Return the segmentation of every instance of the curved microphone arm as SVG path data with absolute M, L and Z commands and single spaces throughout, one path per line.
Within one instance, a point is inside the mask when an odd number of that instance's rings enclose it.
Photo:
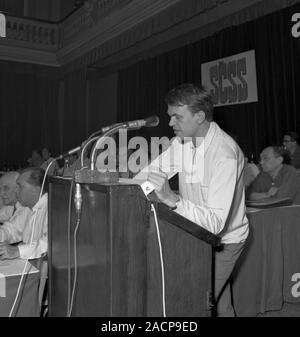
M 89 137 L 89 138 L 82 148 L 80 156 L 81 168 L 83 168 L 84 164 L 84 154 L 86 150 L 86 149 L 92 142 L 96 141 L 99 137 L 100 136 L 94 136 L 93 138 Z
M 96 151 L 99 146 L 105 137 L 107 137 L 113 134 L 117 131 L 122 128 L 126 128 L 127 126 L 127 124 L 125 123 L 120 123 L 113 127 L 102 135 L 97 141 L 93 148 L 91 156 L 91 170 L 94 170 L 95 168 L 95 157 Z
M 93 137 L 93 139 L 97 136 L 98 136 L 103 133 L 103 128 L 99 130 L 98 130 L 90 135 L 87 140 L 89 142 Z M 111 127 L 106 127 L 109 128 Z
M 88 146 L 99 138 L 99 134 L 103 133 L 102 129 L 100 130 L 99 130 L 90 135 L 83 147 L 81 151 L 81 161 L 80 159 L 81 164 L 81 168 L 85 167 L 84 166 L 84 154 Z M 121 123 L 117 123 L 119 124 L 115 124 L 114 127 L 121 125 L 123 126 L 125 124 Z M 108 132 L 111 128 L 112 130 L 112 125 L 111 127 L 105 127 L 110 129 L 105 132 Z

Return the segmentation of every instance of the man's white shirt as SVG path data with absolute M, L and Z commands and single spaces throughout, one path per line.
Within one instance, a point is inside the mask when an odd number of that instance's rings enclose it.
M 45 193 L 32 209 L 22 206 L 19 203 L 14 214 L 9 221 L 5 222 L 0 228 L 0 242 L 5 242 L 10 244 L 14 243 L 21 242 L 18 246 L 21 259 L 32 259 L 41 257 L 45 253 L 47 252 L 48 246 L 47 237 L 48 215 L 48 195 Z
M 177 203 L 177 207 L 176 212 L 211 232 L 220 236 L 222 243 L 228 244 L 244 242 L 247 237 L 249 230 L 248 220 L 246 216 L 244 185 L 243 177 L 244 159 L 243 153 L 233 139 L 224 132 L 215 122 L 211 122 L 209 129 L 205 138 L 199 139 L 199 144 L 196 148 L 191 140 L 183 143 L 178 137 L 174 139 L 170 147 L 164 152 L 139 174 L 135 178 L 144 177 L 149 167 L 158 167 L 169 176 L 173 175 L 175 170 L 179 175 L 179 195 L 180 199 Z
M 32 211 L 27 207 L 22 206 L 18 201 L 15 206 L 10 206 L 11 208 L 10 216 L 3 224 L 0 228 L 0 242 L 5 242 L 11 244 L 16 243 L 22 241 L 24 228 L 26 224 L 29 220 L 31 216 Z
M 12 216 L 15 210 L 15 206 L 7 205 L 8 206 L 3 206 L 0 210 L 0 223 L 2 223 L 9 220 Z
M 40 257 L 47 252 L 48 246 L 48 228 L 47 230 L 48 222 L 48 195 L 46 192 L 41 198 L 32 209 L 31 217 L 26 224 L 24 229 L 22 243 L 19 244 L 18 247 L 20 254 L 20 258 L 25 259 L 32 259 Z

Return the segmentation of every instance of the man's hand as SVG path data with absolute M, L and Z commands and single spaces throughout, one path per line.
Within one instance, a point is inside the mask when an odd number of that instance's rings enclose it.
M 17 258 L 21 255 L 19 255 L 19 250 L 17 246 L 10 245 L 5 243 L 0 243 L 0 260 L 8 259 L 12 259 Z
M 278 188 L 276 187 L 271 187 L 269 191 L 267 193 L 267 197 L 271 197 L 275 196 L 278 191 Z
M 169 185 L 168 178 L 167 174 L 160 170 L 158 171 L 153 171 L 148 175 L 148 179 L 147 179 L 154 187 L 155 188 L 155 192 L 159 200 L 168 206 L 172 208 L 176 206 L 176 203 L 179 199 L 178 195 L 174 193 L 171 189 Z

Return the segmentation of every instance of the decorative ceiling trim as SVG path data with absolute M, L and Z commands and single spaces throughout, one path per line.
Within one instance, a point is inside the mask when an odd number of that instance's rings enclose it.
M 1 60 L 13 61 L 17 62 L 30 63 L 54 67 L 60 67 L 60 65 L 57 61 L 55 53 L 47 52 L 19 47 L 4 45 L 0 45 L 0 50 Z
M 166 9 L 182 0 L 131 0 L 128 4 L 117 11 L 112 13 L 105 17 L 96 24 L 88 29 L 83 33 L 74 41 L 63 47 L 58 51 L 57 56 L 59 62 L 64 65 L 69 63 L 81 56 L 84 55 L 92 50 L 97 46 L 97 47 L 127 31 L 133 28 L 142 22 L 158 14 Z M 191 0 L 183 0 L 187 1 Z
M 155 25 L 159 26 L 159 23 L 152 22 L 161 18 L 157 17 L 136 27 L 136 31 L 140 34 L 145 34 L 145 38 L 140 37 L 139 41 L 134 34 L 130 37 L 130 32 L 125 33 L 115 39 L 107 42 L 113 46 L 103 45 L 85 56 L 85 60 L 81 60 L 81 64 L 93 64 L 94 67 L 104 68 L 125 60 L 127 64 L 129 59 L 135 57 L 135 63 L 140 59 L 150 58 L 171 50 L 200 40 L 221 30 L 235 25 L 239 25 L 249 21 L 254 20 L 260 17 L 293 5 L 300 2 L 299 0 L 232 0 L 228 1 L 222 1 L 223 4 L 206 12 L 195 15 L 188 20 L 182 20 L 167 29 L 149 34 L 146 30 Z M 126 47 L 117 49 L 115 45 L 121 45 L 132 38 L 131 44 Z M 107 50 L 114 50 L 116 51 L 106 55 Z M 97 61 L 97 54 L 99 58 Z
M 158 52 L 158 45 L 161 52 L 190 43 L 222 29 L 239 24 L 293 5 L 300 0 L 174 0 L 87 0 L 84 6 L 61 24 L 51 24 L 32 20 L 16 18 L 8 18 L 7 32 L 8 38 L 0 39 L 0 59 L 39 64 L 56 67 L 63 66 L 63 71 L 71 71 L 76 68 L 92 65 L 102 68 L 110 66 L 136 56 L 143 55 L 150 50 L 148 57 Z

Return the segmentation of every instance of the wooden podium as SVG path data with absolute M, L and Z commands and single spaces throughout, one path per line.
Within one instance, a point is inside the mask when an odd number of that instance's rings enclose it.
M 162 276 L 156 227 L 151 210 L 151 204 L 145 197 L 139 186 L 133 185 L 109 184 L 104 185 L 94 184 L 81 184 L 81 188 L 83 200 L 80 224 L 77 231 L 76 247 L 77 265 L 77 281 L 71 316 L 128 317 L 162 316 Z M 212 246 L 219 245 L 219 238 L 160 204 L 156 204 L 164 265 L 166 316 L 210 316 L 209 299 L 211 294 L 212 256 Z M 76 215 L 73 203 L 73 192 L 70 196 L 71 180 L 59 178 L 51 178 L 49 193 L 49 316 L 67 316 L 68 304 L 74 283 L 74 235 L 76 224 Z M 68 222 L 69 210 L 71 215 Z

